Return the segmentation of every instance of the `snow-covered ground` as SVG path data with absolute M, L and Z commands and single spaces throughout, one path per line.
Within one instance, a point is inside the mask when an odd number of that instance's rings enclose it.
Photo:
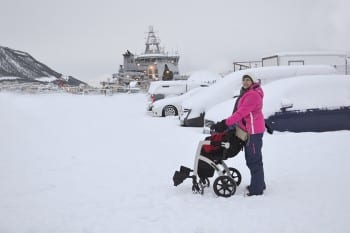
M 177 233 L 266 232 L 318 232 L 350 232 L 350 186 L 349 151 L 350 131 L 322 133 L 276 133 L 272 135 L 265 134 L 263 151 L 267 188 L 264 196 L 247 198 L 243 196 L 244 188 L 249 182 L 249 172 L 245 165 L 243 153 L 230 160 L 228 164 L 241 170 L 243 180 L 235 195 L 230 198 L 217 198 L 212 189 L 206 189 L 203 196 L 192 194 L 189 180 L 177 187 L 173 186 L 172 179 L 173 173 L 181 165 L 192 166 L 198 141 L 204 138 L 201 128 L 179 128 L 178 117 L 154 118 L 146 114 L 146 94 L 122 94 L 110 97 L 100 96 L 40 95 L 16 95 L 0 93 L 0 233 L 60 233 L 171 232 Z

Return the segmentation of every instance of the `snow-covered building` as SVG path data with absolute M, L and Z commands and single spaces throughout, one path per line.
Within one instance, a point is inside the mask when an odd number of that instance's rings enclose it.
M 275 54 L 271 56 L 265 57 L 262 58 L 262 67 L 271 66 L 297 65 L 330 65 L 334 67 L 340 74 L 349 74 L 349 70 L 348 63 L 349 59 L 347 54 L 343 53 L 331 52 L 281 52 Z

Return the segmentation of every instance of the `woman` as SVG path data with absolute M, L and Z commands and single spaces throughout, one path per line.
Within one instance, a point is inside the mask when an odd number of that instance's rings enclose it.
M 265 129 L 265 123 L 262 111 L 264 94 L 259 83 L 255 83 L 252 75 L 244 75 L 242 78 L 242 87 L 240 96 L 235 105 L 234 110 L 231 116 L 215 125 L 214 129 L 220 130 L 223 128 L 236 125 L 248 133 L 249 137 L 245 146 L 244 145 L 246 163 L 250 171 L 251 175 L 250 185 L 247 188 L 246 196 L 258 195 L 262 195 L 266 187 L 264 179 L 264 172 L 262 158 L 262 140 Z

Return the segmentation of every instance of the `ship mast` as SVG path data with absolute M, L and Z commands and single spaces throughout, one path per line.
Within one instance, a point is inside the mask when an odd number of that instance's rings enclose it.
M 153 26 L 149 26 L 148 36 L 146 41 L 146 45 L 145 54 L 159 54 L 161 53 L 159 43 L 160 45 L 160 41 L 159 39 L 156 35 L 153 29 Z

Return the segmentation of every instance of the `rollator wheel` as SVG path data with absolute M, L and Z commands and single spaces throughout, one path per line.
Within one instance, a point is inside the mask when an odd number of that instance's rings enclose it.
M 200 178 L 200 182 L 203 187 L 210 187 L 210 182 L 208 178 Z
M 240 173 L 237 169 L 230 167 L 229 168 L 231 177 L 232 177 L 238 187 L 240 185 L 242 178 Z
M 214 182 L 213 187 L 215 194 L 222 197 L 229 197 L 235 193 L 236 191 L 236 184 L 232 177 L 226 176 L 220 176 L 216 178 Z

